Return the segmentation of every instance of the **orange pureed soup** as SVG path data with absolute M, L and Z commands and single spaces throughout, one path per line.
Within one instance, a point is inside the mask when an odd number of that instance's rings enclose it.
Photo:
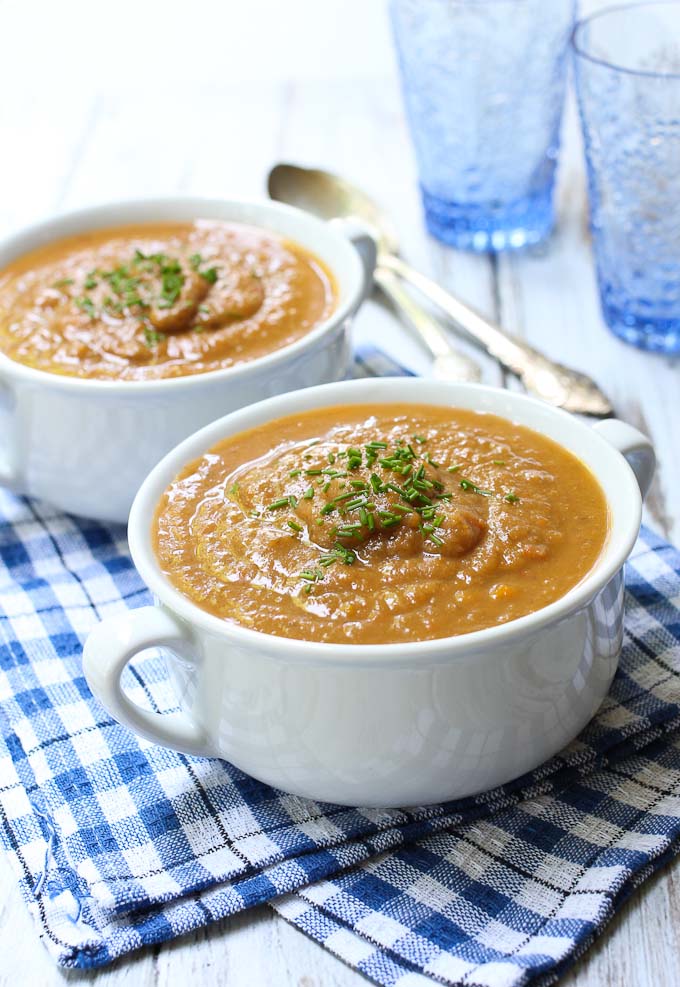
M 335 289 L 331 274 L 318 259 L 302 247 L 265 230 L 233 223 L 202 220 L 189 223 L 147 224 L 90 232 L 57 241 L 21 257 L 0 273 L 0 350 L 17 362 L 52 373 L 99 379 L 145 380 L 201 373 L 250 361 L 294 342 L 328 317 L 335 307 Z
M 163 572 L 179 591 L 204 610 L 248 628 L 283 637 L 335 643 L 380 643 L 429 640 L 504 624 L 559 599 L 591 570 L 605 545 L 609 510 L 601 487 L 582 461 L 543 435 L 492 415 L 428 405 L 380 405 L 331 407 L 283 418 L 227 439 L 184 468 L 162 496 L 153 519 L 154 549 Z

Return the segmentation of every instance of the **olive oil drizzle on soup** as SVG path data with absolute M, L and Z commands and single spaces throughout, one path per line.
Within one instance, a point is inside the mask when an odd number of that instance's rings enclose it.
M 191 223 L 149 224 L 96 231 L 56 241 L 18 259 L 0 273 L 0 350 L 15 361 L 52 373 L 101 379 L 144 380 L 200 373 L 248 362 L 296 341 L 329 316 L 336 304 L 333 278 L 320 261 L 302 247 L 265 230 L 244 225 L 205 220 Z
M 254 630 L 290 638 L 337 643 L 384 643 L 436 639 L 502 624 L 555 602 L 589 573 L 602 551 L 608 532 L 608 508 L 599 483 L 580 460 L 545 436 L 490 414 L 422 405 L 363 405 L 321 409 L 282 419 L 225 440 L 183 470 L 162 496 L 152 525 L 155 549 L 161 568 L 177 589 L 206 611 Z

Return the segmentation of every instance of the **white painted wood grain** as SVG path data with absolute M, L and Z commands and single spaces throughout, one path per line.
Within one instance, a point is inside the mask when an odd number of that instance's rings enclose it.
M 581 154 L 573 106 L 567 123 L 560 183 L 560 227 L 548 248 L 497 260 L 449 251 L 427 237 L 422 224 L 413 158 L 405 130 L 383 0 L 248 0 L 196 0 L 189 6 L 176 0 L 119 0 L 115 6 L 71 0 L 55 4 L 0 0 L 0 29 L 4 44 L 0 67 L 0 189 L 0 233 L 56 210 L 110 198 L 183 192 L 208 195 L 263 196 L 267 167 L 280 158 L 333 168 L 365 186 L 391 213 L 407 257 L 468 301 L 560 359 L 593 373 L 611 395 L 621 416 L 646 429 L 655 441 L 662 463 L 647 513 L 659 529 L 680 542 L 680 466 L 676 422 L 680 408 L 680 370 L 677 362 L 642 354 L 613 339 L 600 318 L 587 230 Z M 202 987 L 359 987 L 365 980 L 263 906 L 95 973 L 67 975 L 53 966 L 39 942 L 6 860 L 0 857 L 0 987 L 97 982 L 98 987 L 170 987 L 187 982 Z M 678 969 L 680 898 L 677 867 L 670 866 L 629 902 L 606 935 L 562 982 L 567 987 L 672 987 L 680 982 Z M 368 302 L 356 323 L 359 339 L 379 333 L 386 347 L 419 372 L 427 373 L 427 356 L 379 304 Z M 502 375 L 493 362 L 479 355 L 488 383 L 502 383 Z M 604 0 L 584 0 L 584 8 L 595 9 Z

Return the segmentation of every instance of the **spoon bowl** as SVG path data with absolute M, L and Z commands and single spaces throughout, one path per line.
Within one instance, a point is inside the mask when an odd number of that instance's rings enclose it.
M 412 286 L 448 317 L 453 327 L 471 338 L 506 369 L 518 377 L 529 393 L 568 411 L 596 417 L 609 417 L 614 411 L 607 397 L 590 377 L 552 360 L 520 338 L 511 335 L 424 275 L 412 268 L 399 256 L 396 232 L 389 219 L 371 198 L 347 180 L 321 169 L 310 169 L 287 163 L 281 163 L 272 168 L 268 177 L 268 188 L 271 198 L 297 206 L 327 220 L 345 218 L 369 224 L 378 246 L 378 261 L 375 271 L 376 282 L 382 287 L 381 275 L 386 271 Z M 408 322 L 419 334 L 435 358 L 457 355 L 446 333 L 424 309 L 420 309 L 424 317 L 417 326 L 407 314 Z
M 307 168 L 287 163 L 280 163 L 272 168 L 268 177 L 268 194 L 274 200 L 294 205 L 329 221 L 338 218 L 358 219 L 372 227 L 380 253 L 398 254 L 398 237 L 390 220 L 371 198 L 359 188 L 342 178 L 324 170 Z
M 358 224 L 375 239 L 379 266 L 381 259 L 396 255 L 399 246 L 396 233 L 389 219 L 363 191 L 340 177 L 319 169 L 309 169 L 290 164 L 279 164 L 272 169 L 268 177 L 268 193 L 274 200 L 292 204 L 334 224 Z M 432 374 L 436 379 L 464 382 L 478 382 L 481 378 L 481 366 L 466 354 L 455 349 L 448 334 L 435 318 L 418 303 L 404 286 L 401 278 L 382 264 L 375 272 L 375 285 L 382 292 L 410 330 L 418 336 L 433 358 Z

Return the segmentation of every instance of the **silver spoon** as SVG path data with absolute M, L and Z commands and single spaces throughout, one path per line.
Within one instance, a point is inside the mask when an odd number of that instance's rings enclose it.
M 364 192 L 345 180 L 326 171 L 282 163 L 271 169 L 268 178 L 269 195 L 274 199 L 292 204 L 327 219 L 350 217 L 368 222 L 376 232 L 378 251 L 377 281 L 383 271 L 388 271 L 411 284 L 433 303 L 447 314 L 456 328 L 463 331 L 521 380 L 526 390 L 549 403 L 573 412 L 600 417 L 611 415 L 613 410 L 609 400 L 590 377 L 552 360 L 525 342 L 509 334 L 403 261 L 398 254 L 398 240 L 390 221 Z
M 449 334 L 438 320 L 425 310 L 405 287 L 401 278 L 386 267 L 374 268 L 373 284 L 380 290 L 407 328 L 411 330 L 432 356 L 431 373 L 436 379 L 475 382 L 481 380 L 481 368 L 477 362 L 454 347 Z M 330 225 L 336 226 L 342 231 L 349 223 L 353 229 L 359 228 L 363 234 L 372 240 L 375 248 L 373 258 L 377 254 L 378 232 L 363 220 L 346 217 L 329 219 Z
M 374 283 L 382 292 L 403 322 L 418 338 L 432 356 L 431 373 L 435 379 L 468 382 L 478 382 L 481 378 L 481 367 L 475 360 L 455 348 L 447 331 L 412 295 L 404 286 L 401 278 L 386 266 L 378 266 L 374 271 Z M 378 244 L 380 237 L 376 228 L 360 219 L 361 226 Z M 342 227 L 350 217 L 326 216 L 330 223 Z M 278 198 L 273 193 L 270 183 L 270 194 L 272 198 Z M 306 211 L 317 212 L 314 208 Z
M 387 268 L 377 267 L 374 273 L 374 280 L 398 313 L 418 336 L 432 355 L 432 376 L 437 379 L 470 382 L 478 382 L 481 378 L 481 369 L 478 363 L 453 347 L 446 332 L 439 323 L 416 302 L 404 287 L 399 277 Z

